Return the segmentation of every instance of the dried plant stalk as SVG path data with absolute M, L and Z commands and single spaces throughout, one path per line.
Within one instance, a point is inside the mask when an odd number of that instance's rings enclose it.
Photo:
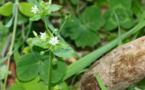
M 81 82 L 81 90 L 101 90 L 98 84 L 95 76 L 93 75 L 96 74 L 97 74 L 100 79 L 105 85 L 108 89 L 109 90 L 123 90 L 136 82 L 140 81 L 141 80 L 145 77 L 145 36 L 143 37 L 142 37 L 133 41 L 118 47 L 103 57 L 99 60 L 94 63 L 90 68 L 83 76 Z

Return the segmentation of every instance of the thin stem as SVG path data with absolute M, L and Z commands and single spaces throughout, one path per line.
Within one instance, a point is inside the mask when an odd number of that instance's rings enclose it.
M 25 39 L 25 26 L 26 25 L 22 24 L 22 38 Z
M 52 3 L 52 0 L 49 0 L 49 5 L 53 4 Z
M 60 33 L 65 24 L 67 20 L 65 18 L 65 20 L 62 25 L 57 35 Z
M 48 28 L 46 23 L 45 16 L 43 19 L 45 25 L 46 31 L 50 37 L 51 33 L 51 32 Z
M 51 90 L 51 82 L 52 70 L 52 61 L 54 56 L 53 52 L 50 51 L 49 60 L 49 69 L 48 82 L 48 90 Z
M 15 6 L 16 4 L 15 17 L 13 30 L 12 39 L 9 50 L 8 55 L 9 53 L 7 64 L 7 68 L 5 78 L 4 85 L 3 89 L 4 88 L 3 90 L 6 90 L 6 85 L 8 77 L 9 66 L 11 57 L 14 44 L 16 31 L 17 24 L 18 12 L 18 1 L 16 0 L 16 2 Z

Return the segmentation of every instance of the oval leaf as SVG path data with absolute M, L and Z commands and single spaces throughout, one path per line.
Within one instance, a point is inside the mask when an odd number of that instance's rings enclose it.
M 35 5 L 33 5 L 29 3 L 23 2 L 19 4 L 19 9 L 21 12 L 23 14 L 30 17 L 34 15 L 34 14 L 35 13 L 31 12 L 31 8 Z
M 50 11 L 54 12 L 59 10 L 62 6 L 54 4 L 53 4 L 49 7 Z
M 54 48 L 54 54 L 57 56 L 64 58 L 71 58 L 75 56 L 76 55 L 74 51 L 67 43 L 63 42 L 60 41 L 58 46 L 57 44 Z
M 4 16 L 10 16 L 12 13 L 13 7 L 13 3 L 11 2 L 9 2 L 0 7 L 0 14 Z
M 30 53 L 28 54 L 27 54 L 21 57 L 17 64 L 17 70 L 16 68 L 18 78 L 23 81 L 28 81 L 33 79 L 37 76 L 39 69 L 39 64 L 38 66 L 39 60 L 38 62 L 39 58 L 35 57 L 37 55 L 33 56 L 35 55 Z
M 52 76 L 52 80 L 51 81 L 52 83 L 56 83 L 62 79 L 66 71 L 66 66 L 64 61 L 60 59 L 58 59 L 58 61 L 56 65 L 53 65 Z M 49 63 L 48 65 L 49 61 L 48 60 L 43 62 L 41 67 L 40 68 L 40 73 L 39 71 L 40 77 L 41 79 L 45 81 L 48 81 L 48 72 L 49 74 L 48 70 L 49 66 L 48 67 Z

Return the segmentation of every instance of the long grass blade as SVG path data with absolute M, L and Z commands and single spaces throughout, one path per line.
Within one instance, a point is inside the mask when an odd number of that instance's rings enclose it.
M 114 14 L 118 25 L 118 46 L 122 45 L 121 34 L 121 30 L 119 20 L 118 16 L 114 10 Z
M 99 85 L 101 89 L 102 90 L 108 90 L 104 84 L 102 82 L 99 77 L 95 74 L 95 76 Z

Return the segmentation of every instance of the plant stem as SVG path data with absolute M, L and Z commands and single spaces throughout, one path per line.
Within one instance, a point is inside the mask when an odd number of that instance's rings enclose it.
M 59 34 L 64 26 L 67 20 L 65 18 L 65 20 L 60 28 L 60 29 L 58 33 Z M 58 35 L 57 34 L 57 36 L 58 36 Z
M 54 57 L 53 51 L 52 53 L 50 50 L 49 61 L 49 69 L 48 82 L 48 90 L 51 90 L 51 82 L 52 70 L 52 61 Z
M 48 28 L 46 22 L 45 17 L 43 17 L 44 24 L 45 24 L 46 31 L 50 37 L 51 33 L 51 32 Z
M 8 76 L 9 66 L 11 57 L 14 44 L 16 31 L 17 24 L 18 14 L 18 1 L 16 0 L 16 4 L 14 5 L 16 5 L 15 16 L 14 24 L 12 36 L 12 40 L 10 46 L 8 54 L 9 54 L 7 64 L 7 68 L 5 78 L 3 90 L 6 90 L 6 85 Z

